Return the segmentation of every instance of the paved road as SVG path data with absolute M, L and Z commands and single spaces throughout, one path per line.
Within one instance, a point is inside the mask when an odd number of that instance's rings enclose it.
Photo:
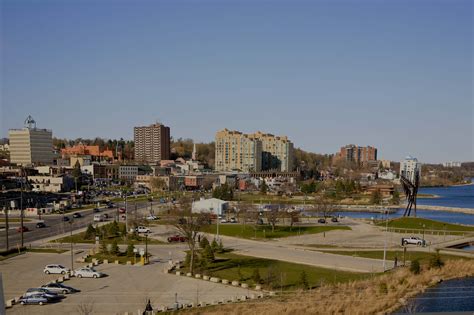
M 23 224 L 31 231 L 27 232 L 24 232 L 24 242 L 25 246 L 29 246 L 29 244 L 37 240 L 63 234 L 69 232 L 72 227 L 73 230 L 77 230 L 85 227 L 89 224 L 93 222 L 94 211 L 91 209 L 84 210 L 72 211 L 64 215 L 60 214 L 48 215 L 42 215 L 41 220 L 45 222 L 46 226 L 45 228 L 36 228 L 36 223 L 38 222 L 38 218 L 27 218 L 31 220 Z M 137 211 L 135 213 L 135 205 L 129 203 L 127 208 L 130 220 L 136 215 L 138 217 L 142 216 L 148 213 L 150 209 L 150 203 L 145 201 L 135 203 Z M 20 226 L 20 222 L 11 222 L 9 232 L 9 248 L 14 248 L 21 245 L 21 233 L 18 233 L 16 229 Z M 101 207 L 101 213 L 107 213 L 110 218 L 114 218 L 117 214 L 119 208 L 125 206 L 123 202 L 116 203 L 117 208 L 109 209 Z M 63 216 L 68 216 L 71 220 L 73 212 L 79 212 L 84 216 L 80 218 L 72 220 L 72 226 L 68 222 L 63 222 Z M 4 228 L 0 230 L 0 249 L 6 249 L 6 232 Z M 158 203 L 153 203 L 153 210 L 156 212 L 159 208 Z M 123 219 L 119 217 L 119 222 L 123 222 Z

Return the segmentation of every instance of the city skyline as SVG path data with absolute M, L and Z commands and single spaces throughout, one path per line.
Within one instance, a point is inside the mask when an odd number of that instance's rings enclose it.
M 153 123 L 156 119 L 170 127 L 173 138 L 190 138 L 198 142 L 211 142 L 217 130 L 227 128 L 247 133 L 255 130 L 288 136 L 298 148 L 317 153 L 333 154 L 343 145 L 351 143 L 378 147 L 380 159 L 402 160 L 409 153 L 424 162 L 473 161 L 472 60 L 471 1 L 411 1 L 389 2 L 363 1 L 356 5 L 344 1 L 334 4 L 323 2 L 290 4 L 286 2 L 234 2 L 224 5 L 209 0 L 199 5 L 188 2 L 142 2 L 136 6 L 110 2 L 25 2 L 2 1 L 2 76 L 1 137 L 7 137 L 9 128 L 20 128 L 25 117 L 30 114 L 38 121 L 38 127 L 52 129 L 54 138 L 117 138 L 133 139 L 133 126 Z

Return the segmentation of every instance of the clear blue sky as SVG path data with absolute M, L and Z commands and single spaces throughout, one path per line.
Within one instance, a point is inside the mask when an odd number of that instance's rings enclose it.
M 409 154 L 429 163 L 449 160 L 473 161 L 473 9 L 471 0 L 431 0 L 240 1 L 98 1 L 2 0 L 1 59 L 2 63 L 1 136 L 6 137 L 8 129 L 22 127 L 24 119 L 31 113 L 40 127 L 52 129 L 54 136 L 72 138 L 80 137 L 133 138 L 133 126 L 150 124 L 158 120 L 171 127 L 172 136 L 208 142 L 214 139 L 215 132 L 225 127 L 250 132 L 258 130 L 289 136 L 297 147 L 320 153 L 332 153 L 345 144 L 373 145 L 379 148 L 379 157 L 398 160 Z

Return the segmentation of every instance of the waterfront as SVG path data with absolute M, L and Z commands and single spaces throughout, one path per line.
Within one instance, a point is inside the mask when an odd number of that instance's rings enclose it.
M 449 280 L 431 288 L 427 288 L 425 292 L 410 300 L 409 303 L 411 309 L 403 309 L 395 313 L 398 314 L 434 312 L 463 312 L 474 311 L 474 277 L 470 277 L 468 278 L 464 278 Z
M 420 207 L 423 205 L 451 207 L 470 208 L 474 208 L 474 185 L 465 185 L 463 186 L 440 187 L 430 188 L 420 188 L 419 193 L 422 194 L 430 194 L 438 196 L 438 198 L 420 198 L 416 201 Z

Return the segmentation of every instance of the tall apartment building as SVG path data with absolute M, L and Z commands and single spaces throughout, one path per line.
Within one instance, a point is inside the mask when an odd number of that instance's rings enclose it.
M 421 165 L 422 165 L 416 158 L 409 156 L 407 156 L 404 160 L 400 162 L 400 175 L 403 176 L 409 180 L 413 183 L 414 183 L 415 179 L 415 174 L 419 173 L 418 174 L 419 178 L 421 178 Z
M 170 128 L 157 123 L 149 126 L 137 127 L 134 128 L 135 156 L 135 161 L 152 164 L 156 164 L 163 160 L 168 160 L 170 157 Z
M 215 162 L 217 171 L 223 171 L 240 170 L 244 172 L 259 172 L 263 170 L 273 170 L 286 172 L 293 170 L 294 160 L 294 152 L 293 143 L 286 137 L 281 137 L 259 132 L 252 134 L 244 134 L 238 131 L 230 131 L 225 129 L 216 133 L 216 147 Z
M 262 141 L 262 170 L 275 170 L 284 172 L 293 171 L 294 159 L 294 150 L 293 143 L 285 136 L 275 136 L 271 134 L 266 134 L 259 131 L 253 134 L 249 134 L 249 137 L 255 139 Z
M 366 163 L 370 161 L 377 161 L 377 148 L 369 146 L 365 147 L 357 146 L 352 144 L 341 147 L 339 153 L 338 151 L 334 157 L 334 162 L 344 161 L 347 162 L 352 162 L 358 164 L 362 164 Z
M 36 123 L 30 115 L 25 122 L 25 128 L 21 129 L 9 129 L 10 161 L 12 163 L 24 165 L 53 165 L 53 154 L 52 131 L 45 129 L 40 129 L 36 128 Z
M 215 145 L 215 167 L 216 171 L 228 171 L 239 170 L 244 172 L 261 171 L 262 163 L 262 142 L 257 139 L 251 138 L 247 135 L 237 131 L 230 131 L 227 129 L 216 132 Z

